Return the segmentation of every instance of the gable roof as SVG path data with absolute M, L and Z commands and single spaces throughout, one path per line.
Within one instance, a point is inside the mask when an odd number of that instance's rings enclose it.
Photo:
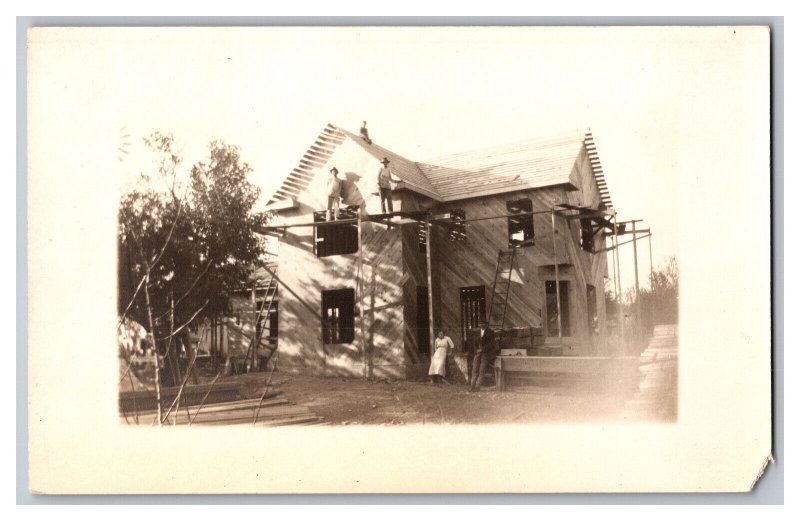
M 369 143 L 359 136 L 351 133 L 342 129 L 337 129 L 342 133 L 350 138 L 362 147 L 371 155 L 376 158 L 376 163 L 386 157 L 390 160 L 390 167 L 393 173 L 402 180 L 406 188 L 436 200 L 440 200 L 439 194 L 428 178 L 424 175 L 417 163 L 378 145 L 373 141 Z
M 268 202 L 268 206 L 280 200 L 293 199 L 306 189 L 313 178 L 315 169 L 326 164 L 337 147 L 343 143 L 345 139 L 344 134 L 333 126 L 328 124 L 309 148 L 300 160 L 298 166 L 291 172 Z
M 572 185 L 570 174 L 582 147 L 586 148 L 603 204 L 609 209 L 613 207 L 591 131 L 571 132 L 489 148 L 458 153 L 422 162 L 414 162 L 373 142 L 369 143 L 359 136 L 333 125 L 328 124 L 270 200 L 269 204 L 296 197 L 307 188 L 314 175 L 314 170 L 326 164 L 337 147 L 349 138 L 378 160 L 388 156 L 393 173 L 402 180 L 402 187 L 441 202 L 458 200 L 487 195 L 548 186 Z
M 420 163 L 421 169 L 434 186 L 444 201 L 448 201 L 518 190 L 565 184 L 571 184 L 570 176 L 573 166 L 583 144 L 584 133 L 574 132 L 568 134 L 528 140 L 507 145 L 458 153 Z

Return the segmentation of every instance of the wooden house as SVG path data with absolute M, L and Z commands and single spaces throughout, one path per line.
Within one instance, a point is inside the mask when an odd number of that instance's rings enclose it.
M 603 354 L 600 339 L 606 328 L 604 285 L 607 269 L 604 247 L 613 209 L 590 131 L 576 132 L 423 161 L 413 161 L 338 127 L 327 125 L 280 187 L 266 208 L 276 214 L 268 233 L 277 237 L 277 267 L 272 271 L 281 288 L 274 307 L 281 369 L 311 373 L 404 378 L 427 372 L 433 331 L 444 330 L 452 339 L 460 356 L 469 348 L 470 332 L 480 318 L 488 318 L 493 327 L 527 332 L 530 350 L 562 356 Z M 377 179 L 384 157 L 397 181 L 393 192 L 394 216 L 382 214 Z M 337 167 L 342 188 L 342 207 L 337 221 L 326 222 L 327 184 L 330 168 Z

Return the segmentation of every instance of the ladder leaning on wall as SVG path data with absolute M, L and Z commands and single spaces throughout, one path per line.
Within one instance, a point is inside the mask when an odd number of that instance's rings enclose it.
M 245 360 L 250 361 L 252 356 L 253 363 L 250 370 L 257 370 L 258 354 L 258 349 L 261 345 L 264 327 L 259 327 L 265 309 L 270 314 L 278 289 L 278 283 L 274 275 L 271 275 L 266 287 L 263 300 L 257 314 L 254 326 L 255 329 L 253 337 L 250 342 Z M 277 341 L 270 346 L 265 362 L 268 362 L 277 349 Z
M 502 329 L 504 325 L 514 260 L 515 256 L 515 248 L 510 248 L 512 249 L 499 251 L 488 315 L 488 323 L 490 328 L 495 329 Z

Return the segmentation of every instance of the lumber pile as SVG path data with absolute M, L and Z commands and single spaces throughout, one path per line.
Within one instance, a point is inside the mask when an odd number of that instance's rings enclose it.
M 280 391 L 263 392 L 257 398 L 247 397 L 241 382 L 216 383 L 213 388 L 209 385 L 199 385 L 185 388 L 181 394 L 182 398 L 180 408 L 170 410 L 170 405 L 176 400 L 178 388 L 162 388 L 162 413 L 165 425 L 252 425 L 261 426 L 314 425 L 323 424 L 324 420 L 306 407 L 292 403 L 281 395 Z M 148 392 L 141 392 L 134 404 L 135 393 L 123 390 L 120 394 L 120 414 L 122 422 L 131 425 L 158 425 L 156 398 Z
M 646 350 L 642 353 L 639 367 L 640 381 L 638 389 L 631 400 L 627 402 L 622 415 L 624 419 L 660 421 L 675 421 L 677 417 L 678 357 L 678 336 L 677 325 L 657 325 L 654 329 L 654 333 Z

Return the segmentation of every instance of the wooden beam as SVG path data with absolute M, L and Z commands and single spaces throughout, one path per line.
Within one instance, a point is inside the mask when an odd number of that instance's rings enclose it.
M 428 302 L 429 324 L 429 348 L 430 356 L 433 358 L 435 341 L 434 330 L 433 301 L 432 268 L 431 253 L 432 247 L 431 224 L 429 219 L 426 219 L 425 223 L 426 231 L 426 252 L 427 268 L 428 290 Z
M 630 230 L 620 233 L 617 234 L 620 235 L 624 235 L 643 234 L 650 233 L 650 229 L 649 228 L 645 229 L 638 229 L 638 230 L 634 228 L 634 229 Z M 634 225 L 635 227 L 635 222 Z
M 358 216 L 358 251 L 359 255 L 358 262 L 358 276 L 357 283 L 359 298 L 360 321 L 361 337 L 362 357 L 363 369 L 362 367 L 363 378 L 367 379 L 367 350 L 365 328 L 365 311 L 363 301 L 363 247 L 361 219 L 361 214 L 359 211 Z
M 553 242 L 554 254 L 553 252 L 555 271 L 555 287 L 557 306 L 558 332 L 559 342 L 560 344 L 562 340 L 562 329 L 561 308 L 560 291 L 559 274 L 557 256 L 557 249 L 556 230 L 555 219 L 556 211 L 554 207 L 551 211 L 551 218 Z
M 593 210 L 595 211 L 588 212 L 572 215 L 567 215 L 563 216 L 565 219 L 570 220 L 603 217 L 611 217 L 614 213 L 613 211 Z
M 651 234 L 648 234 L 644 236 L 636 237 L 625 242 L 619 243 L 615 246 L 610 247 L 601 249 L 594 252 L 596 254 L 603 253 L 609 251 L 616 250 L 620 246 L 639 240 L 650 237 Z

